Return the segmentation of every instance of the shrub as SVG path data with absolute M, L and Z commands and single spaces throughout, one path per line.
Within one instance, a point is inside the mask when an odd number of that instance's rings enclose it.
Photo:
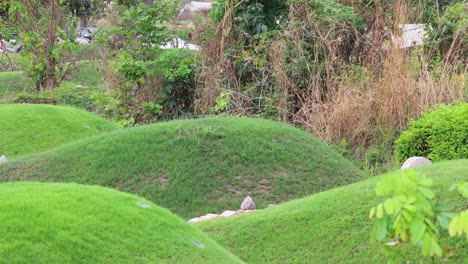
M 418 120 L 412 122 L 409 129 L 400 136 L 396 142 L 396 153 L 399 161 L 403 161 L 412 156 L 422 156 L 427 157 L 433 161 L 437 161 L 466 158 L 468 157 L 468 103 L 460 103 L 457 105 L 442 105 L 432 111 L 427 112 Z
M 84 109 L 92 112 L 95 108 L 95 100 L 93 96 L 95 92 L 90 88 L 86 86 L 78 86 L 72 83 L 65 82 L 59 87 L 55 89 L 41 92 L 31 93 L 22 93 L 18 95 L 14 101 L 16 103 L 43 104 L 48 104 L 69 105 Z

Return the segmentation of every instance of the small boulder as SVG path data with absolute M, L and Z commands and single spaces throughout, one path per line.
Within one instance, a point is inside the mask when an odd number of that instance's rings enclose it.
M 0 158 L 0 163 L 5 162 L 9 161 L 8 160 L 6 156 L 2 155 Z
M 253 200 L 250 196 L 247 196 L 243 201 L 241 204 L 240 209 L 243 210 L 255 210 L 256 208 L 256 206 Z
M 432 164 L 432 162 L 428 159 L 424 157 L 411 157 L 407 159 L 402 166 L 401 169 L 405 169 L 422 166 Z

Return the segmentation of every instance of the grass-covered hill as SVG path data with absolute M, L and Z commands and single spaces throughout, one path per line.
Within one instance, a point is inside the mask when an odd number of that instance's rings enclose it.
M 48 152 L 28 157 L 0 166 L 0 181 L 19 181 L 26 180 L 60 182 L 74 182 L 84 184 L 94 184 L 111 187 L 142 196 L 186 218 L 197 216 L 208 213 L 219 213 L 227 209 L 238 209 L 243 198 L 248 195 L 252 196 L 259 208 L 304 196 L 361 180 L 365 177 L 363 173 L 342 157 L 304 131 L 279 123 L 260 119 L 242 118 L 207 118 L 192 120 L 181 120 L 122 130 L 74 142 Z
M 370 242 L 373 223 L 368 219 L 370 208 L 383 201 L 382 197 L 375 196 L 375 182 L 382 177 L 377 177 L 357 183 L 334 189 L 301 199 L 282 204 L 276 207 L 225 219 L 217 219 L 200 223 L 196 225 L 208 234 L 228 250 L 248 263 L 386 263 L 386 257 L 380 246 Z M 455 201 L 456 209 L 466 208 L 466 203 L 456 191 L 450 192 L 450 186 L 462 179 L 468 180 L 468 159 L 441 163 L 417 169 L 434 180 L 434 188 L 439 194 L 438 199 Z M 447 263 L 466 263 L 468 259 L 468 244 L 464 237 L 448 240 L 452 248 L 456 248 L 455 244 L 459 241 L 460 245 L 459 253 Z M 403 254 L 417 263 L 434 263 L 428 258 L 419 258 L 420 249 L 404 245 L 402 249 Z M 448 242 L 444 240 L 442 244 Z
M 76 184 L 7 183 L 0 185 L 0 263 L 240 263 L 240 261 L 204 234 L 169 212 L 144 199 L 131 195 L 100 187 L 81 186 Z
M 21 155 L 44 151 L 50 149 L 67 142 L 94 135 L 104 132 L 112 131 L 119 128 L 110 122 L 85 111 L 74 108 L 62 106 L 40 105 L 12 104 L 0 104 L 0 156 L 5 155 L 11 159 Z

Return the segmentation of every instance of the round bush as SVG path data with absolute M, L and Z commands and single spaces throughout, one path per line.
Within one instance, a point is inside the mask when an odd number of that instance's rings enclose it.
M 425 156 L 433 161 L 450 160 L 468 158 L 468 103 L 461 103 L 456 105 L 441 105 L 434 110 L 425 113 L 421 119 L 412 122 L 409 129 L 402 134 L 396 142 L 396 152 L 398 160 L 401 162 L 412 156 Z

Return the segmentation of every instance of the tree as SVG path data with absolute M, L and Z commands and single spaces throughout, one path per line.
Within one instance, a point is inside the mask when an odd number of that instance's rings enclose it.
M 70 64 L 71 51 L 75 49 L 76 45 L 73 41 L 73 21 L 65 21 L 62 5 L 64 0 L 20 0 L 11 2 L 9 9 L 9 26 L 17 31 L 21 40 L 24 44 L 25 51 L 23 55 L 26 58 L 25 71 L 32 80 L 36 89 L 41 90 L 45 89 L 50 90 L 59 85 L 70 71 L 73 61 Z M 59 26 L 68 27 L 67 31 Z
M 68 0 L 64 5 L 68 7 L 71 14 L 76 16 L 80 19 L 80 23 L 82 27 L 87 27 L 88 25 L 89 18 L 94 15 L 101 10 L 101 6 L 105 5 L 104 4 L 104 1 L 100 0 Z
M 130 125 L 134 123 L 146 123 L 162 119 L 168 119 L 190 111 L 192 104 L 193 76 L 192 65 L 194 64 L 191 51 L 174 49 L 163 50 L 160 46 L 174 38 L 173 32 L 167 25 L 173 21 L 175 11 L 178 5 L 177 1 L 157 1 L 149 6 L 142 2 L 125 10 L 118 22 L 118 27 L 112 29 L 104 30 L 99 34 L 98 41 L 102 42 L 104 46 L 109 48 L 109 53 L 113 58 L 110 64 L 112 73 L 112 83 L 107 95 L 98 100 L 104 106 L 103 111 L 122 125 Z

